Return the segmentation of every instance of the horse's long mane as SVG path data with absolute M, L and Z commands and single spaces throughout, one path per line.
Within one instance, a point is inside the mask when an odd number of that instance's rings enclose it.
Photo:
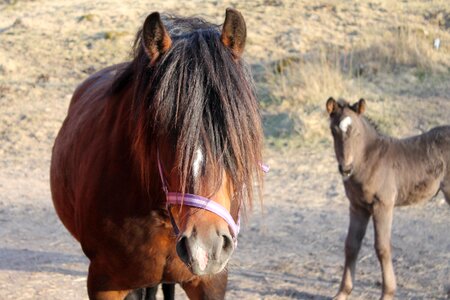
M 198 18 L 181 18 L 164 16 L 163 20 L 172 40 L 172 46 L 154 65 L 150 65 L 150 61 L 142 45 L 142 34 L 138 32 L 134 45 L 134 57 L 127 67 L 118 74 L 112 86 L 112 92 L 116 94 L 128 87 L 133 88 L 134 92 L 131 108 L 135 126 L 134 142 L 143 176 L 149 176 L 151 168 L 156 168 L 153 154 L 158 144 L 164 141 L 173 146 L 176 154 L 176 167 L 180 173 L 183 191 L 191 184 L 190 180 L 191 169 L 194 153 L 199 146 L 206 151 L 206 160 L 214 166 L 214 174 L 208 173 L 215 181 L 215 187 L 220 186 L 223 169 L 230 176 L 237 198 L 241 200 L 247 199 L 251 202 L 255 180 L 261 183 L 261 172 L 259 167 L 263 138 L 258 104 L 251 75 L 249 69 L 241 59 L 237 60 L 220 39 L 220 27 Z

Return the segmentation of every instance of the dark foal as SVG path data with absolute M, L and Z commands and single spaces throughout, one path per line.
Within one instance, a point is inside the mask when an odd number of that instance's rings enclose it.
M 396 286 L 396 282 L 392 263 L 391 248 L 391 230 L 394 206 L 406 205 L 429 200 L 440 190 L 444 193 L 446 201 L 450 204 L 450 126 L 437 127 L 424 134 L 404 139 L 398 139 L 381 135 L 368 119 L 363 116 L 366 105 L 363 99 L 352 105 L 344 101 L 339 101 L 329 98 L 325 105 L 330 118 L 330 128 L 333 136 L 335 152 L 347 196 L 350 202 L 350 222 L 345 247 L 345 265 L 341 285 L 338 293 L 334 299 L 342 300 L 347 298 L 352 290 L 357 257 L 370 217 L 373 217 L 373 221 L 375 233 L 375 248 L 382 270 L 382 300 L 393 299 Z

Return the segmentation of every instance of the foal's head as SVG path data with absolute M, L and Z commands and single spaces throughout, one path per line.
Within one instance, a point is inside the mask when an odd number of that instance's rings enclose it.
M 137 83 L 134 89 L 134 106 L 138 120 L 135 141 L 137 156 L 144 176 L 150 185 L 156 181 L 150 179 L 155 169 L 155 158 L 158 151 L 163 178 L 167 181 L 168 192 L 199 195 L 219 204 L 231 214 L 234 222 L 238 222 L 240 209 L 247 203 L 251 203 L 253 193 L 252 188 L 254 181 L 260 181 L 262 176 L 259 166 L 261 161 L 262 133 L 259 110 L 249 69 L 241 59 L 246 40 L 246 26 L 242 15 L 234 9 L 228 9 L 222 29 L 201 19 L 188 19 L 167 17 L 161 18 L 157 12 L 148 16 L 136 42 L 135 59 L 133 63 Z M 194 274 L 200 275 L 217 273 L 223 269 L 234 250 L 235 234 L 223 217 L 209 211 L 182 204 L 175 204 L 169 208 L 175 224 L 179 229 L 176 246 L 178 255 Z
M 339 167 L 339 171 L 345 180 L 352 176 L 355 162 L 358 162 L 363 153 L 362 152 L 362 147 L 364 143 L 363 133 L 363 125 L 362 114 L 364 113 L 366 104 L 364 99 L 361 99 L 352 105 L 342 100 L 337 101 L 333 98 L 329 98 L 326 103 L 326 107 L 330 120 L 330 128 L 333 136 L 335 152 Z

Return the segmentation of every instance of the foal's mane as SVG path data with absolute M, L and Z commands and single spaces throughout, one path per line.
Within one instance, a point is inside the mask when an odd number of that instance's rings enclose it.
M 183 192 L 191 185 L 192 162 L 195 151 L 199 147 L 206 151 L 206 159 L 209 165 L 214 165 L 212 174 L 208 172 L 208 177 L 214 178 L 214 185 L 216 189 L 220 186 L 223 169 L 230 178 L 239 203 L 247 199 L 251 205 L 254 180 L 261 182 L 260 162 L 263 137 L 258 104 L 251 75 L 248 66 L 240 59 L 236 59 L 231 51 L 221 42 L 219 26 L 211 24 L 200 18 L 182 18 L 170 16 L 163 16 L 163 21 L 172 41 L 172 47 L 154 64 L 150 66 L 150 60 L 142 45 L 142 33 L 138 31 L 134 46 L 133 60 L 117 76 L 112 86 L 112 93 L 117 94 L 127 88 L 133 88 L 133 96 L 131 107 L 135 149 L 143 176 L 146 180 L 156 167 L 155 154 L 156 148 L 162 142 L 168 143 L 176 153 L 176 167 L 179 171 Z

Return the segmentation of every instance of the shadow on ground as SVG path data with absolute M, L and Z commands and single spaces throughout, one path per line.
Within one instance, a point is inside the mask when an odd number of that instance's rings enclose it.
M 0 270 L 8 270 L 30 272 L 44 272 L 59 273 L 64 275 L 81 276 L 86 276 L 88 272 L 74 270 L 73 264 L 86 264 L 86 258 L 78 255 L 74 255 L 56 252 L 38 251 L 23 249 L 0 248 Z

